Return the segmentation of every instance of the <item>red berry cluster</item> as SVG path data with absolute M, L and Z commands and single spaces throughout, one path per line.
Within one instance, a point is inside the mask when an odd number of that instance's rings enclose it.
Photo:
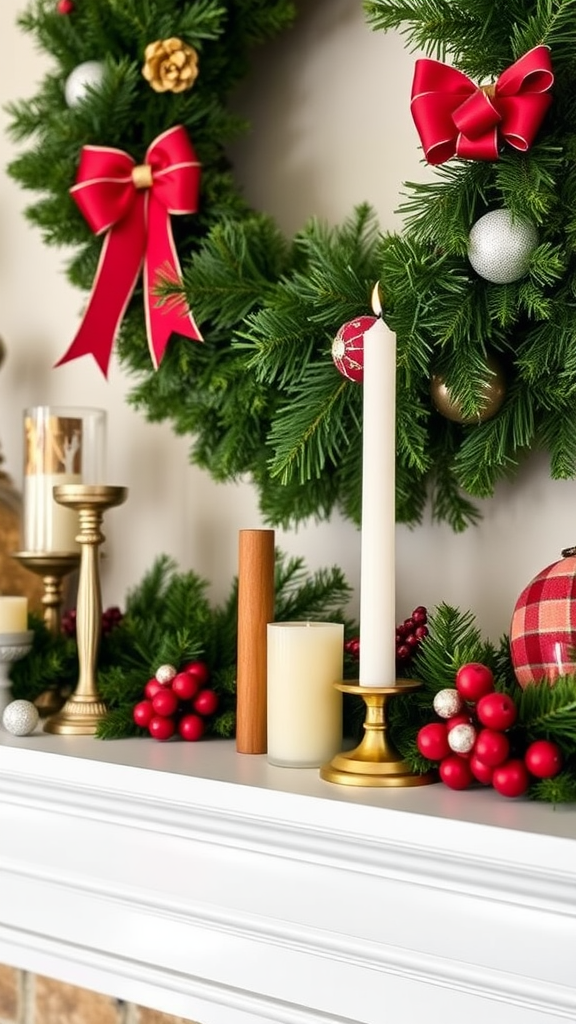
M 123 614 L 118 606 L 113 606 L 104 610 L 102 614 L 102 634 L 109 634 L 122 620 Z M 61 628 L 63 633 L 68 637 L 75 638 L 77 630 L 77 614 L 75 609 L 71 609 L 63 614 L 61 620 Z
M 405 663 L 411 660 L 423 639 L 428 635 L 427 618 L 427 609 L 423 606 L 419 606 L 413 610 L 411 616 L 396 626 L 396 660 L 400 663 Z M 360 650 L 360 642 L 358 637 L 345 642 L 345 651 L 353 657 L 358 659 Z
M 138 702 L 133 709 L 133 720 L 139 726 L 147 729 L 151 736 L 158 740 L 168 740 L 177 733 L 184 740 L 197 741 L 204 735 L 207 718 L 214 714 L 218 705 L 218 697 L 215 691 L 207 686 L 210 673 L 207 665 L 200 661 L 192 661 L 179 670 L 170 665 L 162 665 L 144 687 L 144 699 Z
M 451 789 L 465 789 L 475 782 L 491 786 L 504 797 L 517 797 L 527 792 L 533 778 L 551 778 L 559 772 L 562 765 L 561 751 L 555 743 L 547 740 L 538 740 L 530 744 L 521 756 L 513 751 L 509 731 L 517 719 L 517 706 L 508 694 L 495 692 L 493 674 L 489 667 L 480 663 L 472 662 L 461 666 L 455 677 L 456 688 L 440 690 L 434 698 L 434 708 L 442 721 L 432 722 L 422 727 L 417 734 L 417 746 L 422 756 L 439 763 L 439 778 Z
M 410 617 L 396 627 L 396 657 L 398 662 L 403 663 L 409 661 L 417 651 L 422 640 L 428 635 L 427 618 L 427 609 L 423 606 L 418 606 L 413 611 Z

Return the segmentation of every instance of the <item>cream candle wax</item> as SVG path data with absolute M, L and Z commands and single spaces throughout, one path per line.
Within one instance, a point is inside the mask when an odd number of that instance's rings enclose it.
M 280 622 L 267 624 L 267 746 L 269 762 L 276 765 L 295 767 L 319 767 L 340 749 L 342 741 L 342 693 L 333 685 L 342 679 L 344 628 L 342 623 L 308 622 Z
M 18 596 L 0 596 L 0 634 L 25 632 L 28 627 L 28 603 L 26 597 Z

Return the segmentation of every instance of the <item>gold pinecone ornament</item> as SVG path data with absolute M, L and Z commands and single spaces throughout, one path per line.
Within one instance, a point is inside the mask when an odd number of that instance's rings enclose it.
M 157 40 L 147 45 L 144 54 L 145 62 L 141 72 L 155 92 L 167 92 L 180 93 L 189 89 L 193 86 L 198 74 L 198 55 L 195 49 L 176 36 L 165 40 Z

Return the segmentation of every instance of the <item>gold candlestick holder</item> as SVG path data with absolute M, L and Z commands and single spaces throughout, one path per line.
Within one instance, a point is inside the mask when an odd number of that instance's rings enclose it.
M 402 758 L 390 739 L 388 732 L 387 704 L 392 697 L 414 691 L 422 685 L 416 680 L 400 679 L 392 686 L 374 687 L 363 686 L 355 681 L 338 682 L 334 685 L 343 692 L 361 696 L 366 706 L 363 739 L 353 750 L 340 753 L 320 769 L 320 777 L 325 781 L 346 785 L 370 787 L 405 787 L 425 785 L 437 781 L 434 773 L 416 774 Z
M 43 587 L 43 594 L 41 600 L 43 611 L 43 619 L 47 628 L 54 636 L 60 632 L 61 624 L 61 611 L 63 603 L 63 582 L 66 577 L 78 568 L 80 561 L 80 552 L 38 552 L 18 551 L 11 556 L 30 571 L 41 578 Z
M 79 669 L 79 678 L 76 688 L 59 712 L 47 719 L 43 729 L 50 733 L 80 735 L 94 735 L 100 721 L 105 717 L 107 709 L 98 692 L 97 679 L 97 659 L 101 634 L 102 608 L 99 568 L 98 549 L 105 539 L 101 529 L 104 512 L 123 503 L 127 496 L 127 488 L 103 485 L 64 484 L 54 487 L 55 501 L 78 512 L 79 532 L 77 539 L 81 548 L 76 617 Z

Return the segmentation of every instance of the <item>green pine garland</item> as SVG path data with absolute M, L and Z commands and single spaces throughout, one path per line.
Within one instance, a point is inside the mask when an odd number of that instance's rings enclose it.
M 207 727 L 207 736 L 230 738 L 235 736 L 238 586 L 235 578 L 225 603 L 213 607 L 206 596 L 207 582 L 192 572 L 180 573 L 169 556 L 161 556 L 127 597 L 125 611 L 118 625 L 100 640 L 97 686 L 109 710 L 96 735 L 102 739 L 148 736 L 147 731 L 135 725 L 132 716 L 134 705 L 143 698 L 144 685 L 162 663 L 180 666 L 196 658 L 205 662 L 210 670 L 210 685 L 219 695 L 219 708 Z M 576 674 L 560 678 L 553 686 L 533 684 L 521 689 L 513 674 L 508 637 L 503 636 L 497 646 L 483 638 L 472 614 L 441 603 L 428 618 L 429 632 L 412 661 L 398 671 L 421 682 L 420 688 L 409 695 L 398 695 L 389 705 L 390 738 L 415 773 L 432 772 L 437 766 L 419 754 L 416 733 L 425 723 L 438 720 L 432 705 L 438 691 L 454 687 L 457 669 L 470 662 L 481 662 L 493 671 L 497 690 L 511 695 L 518 709 L 517 721 L 509 733 L 512 749 L 520 757 L 530 742 L 541 738 L 556 742 L 563 755 L 563 769 L 555 778 L 531 782 L 529 797 L 552 804 L 576 801 Z M 309 574 L 302 560 L 275 553 L 275 616 L 278 621 L 325 619 L 345 622 L 345 640 L 355 639 L 358 627 L 343 611 L 350 596 L 350 587 L 338 567 Z M 71 692 L 77 683 L 78 659 L 75 639 L 63 634 L 52 636 L 40 619 L 33 618 L 34 642 L 31 653 L 11 668 L 12 697 L 34 701 L 47 688 Z M 362 700 L 346 695 L 344 703 L 344 734 L 360 741 L 365 710 Z M 352 680 L 358 677 L 357 659 L 345 645 L 344 678 Z
M 136 726 L 132 718 L 133 705 L 143 698 L 144 686 L 162 663 L 178 667 L 194 659 L 204 660 L 210 671 L 210 686 L 219 696 L 218 711 L 210 721 L 207 733 L 229 738 L 235 733 L 238 593 L 237 579 L 233 580 L 229 595 L 223 605 L 213 606 L 207 596 L 208 582 L 193 572 L 179 573 L 173 559 L 162 555 L 127 597 L 122 619 L 114 629 L 102 635 L 98 658 L 98 688 L 109 712 L 99 727 L 98 736 L 103 739 L 147 735 L 146 731 Z M 333 620 L 343 622 L 349 638 L 358 628 L 344 610 L 351 597 L 351 588 L 338 567 L 308 572 L 302 559 L 288 557 L 276 551 L 275 574 L 275 617 L 277 621 L 300 620 Z M 51 636 L 42 620 L 34 618 L 31 624 L 34 631 L 34 642 L 31 654 L 13 666 L 11 678 L 13 699 L 35 700 L 45 689 L 74 690 L 78 676 L 78 659 L 75 639 L 63 634 Z

